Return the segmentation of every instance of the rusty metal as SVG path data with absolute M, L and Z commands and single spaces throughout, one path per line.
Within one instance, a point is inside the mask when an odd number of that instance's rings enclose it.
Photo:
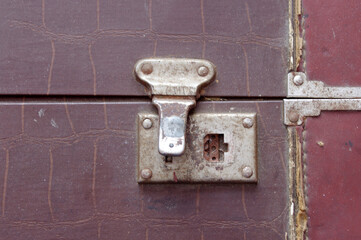
M 257 144 L 256 139 L 257 132 L 256 113 L 224 113 L 220 114 L 216 113 L 205 113 L 193 114 L 189 116 L 189 123 L 186 128 L 187 138 L 185 153 L 180 156 L 166 157 L 161 155 L 157 150 L 158 141 L 157 132 L 159 125 L 159 116 L 155 114 L 141 113 L 138 118 L 138 147 L 137 180 L 141 183 L 180 182 L 190 183 L 193 182 L 257 182 Z M 144 119 L 151 119 L 153 123 L 153 127 L 149 129 L 145 129 L 141 127 Z M 152 175 L 151 179 L 145 179 L 141 177 L 143 169 L 152 169 Z M 244 127 L 242 121 L 246 118 L 252 119 L 253 125 L 251 128 Z M 209 150 L 209 156 L 204 154 Z
M 185 133 L 188 113 L 196 104 L 196 100 L 199 96 L 200 89 L 214 80 L 215 74 L 215 68 L 211 62 L 205 60 L 193 59 L 154 58 L 139 60 L 135 65 L 135 69 L 136 79 L 145 86 L 152 98 L 152 102 L 157 108 L 160 116 L 159 139 L 158 149 L 159 153 L 165 156 L 178 156 L 183 154 L 185 149 L 185 142 L 186 138 Z
M 216 162 L 223 161 L 224 157 L 224 152 L 228 151 L 226 146 L 228 146 L 229 145 L 224 143 L 224 135 L 222 134 L 210 134 L 205 136 L 204 141 L 204 150 L 203 154 L 204 158 L 205 159 L 210 162 Z
M 321 111 L 333 111 L 337 110 L 338 111 L 342 110 L 355 111 L 361 111 L 361 99 L 284 99 L 284 124 L 289 125 L 299 125 L 303 124 L 305 118 L 319 116 L 321 113 Z
M 287 96 L 290 98 L 351 98 L 361 98 L 361 87 L 337 87 L 325 86 L 324 82 L 318 81 L 313 81 L 307 80 L 307 76 L 301 72 L 293 72 L 288 74 L 288 92 Z
M 144 63 L 143 65 L 142 63 L 141 69 L 142 73 L 146 75 L 148 75 L 152 73 L 153 71 L 153 67 L 151 63 Z

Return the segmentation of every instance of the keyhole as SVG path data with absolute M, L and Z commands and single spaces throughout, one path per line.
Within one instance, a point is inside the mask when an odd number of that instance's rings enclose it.
M 204 157 L 207 161 L 214 162 L 220 162 L 224 160 L 224 152 L 228 152 L 228 144 L 224 142 L 224 134 L 208 134 L 204 139 L 204 154 L 203 152 Z

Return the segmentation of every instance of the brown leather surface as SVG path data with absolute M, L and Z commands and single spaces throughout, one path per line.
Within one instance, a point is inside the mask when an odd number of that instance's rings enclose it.
M 281 101 L 265 102 L 202 102 L 198 104 L 196 112 L 258 112 L 258 140 L 259 184 L 190 184 L 138 185 L 136 181 L 136 117 L 138 112 L 155 112 L 156 110 L 149 102 L 97 101 L 86 99 L 79 101 L 58 99 L 50 101 L 26 99 L 0 103 L 0 117 L 3 121 L 0 125 L 0 239 L 165 239 L 283 239 L 286 231 L 288 210 L 287 201 L 287 151 L 286 132 L 281 119 Z
M 305 139 L 306 143 L 305 148 L 306 155 L 305 159 L 306 171 L 307 214 L 309 218 L 308 223 L 308 236 L 310 240 L 327 239 L 361 239 L 361 230 L 360 226 L 361 218 L 361 190 L 360 186 L 361 178 L 361 112 L 323 112 L 320 117 L 307 119 L 305 130 Z
M 74 0 L 70 1 L 56 0 L 31 1 L 13 0 L 1 0 L 0 5 L 0 94 L 77 95 L 120 95 L 134 96 L 145 95 L 143 87 L 133 79 L 132 69 L 136 60 L 140 58 L 157 56 L 164 57 L 182 57 L 205 58 L 214 62 L 218 70 L 218 80 L 209 87 L 204 94 L 210 96 L 285 96 L 288 59 L 288 2 L 275 0 L 226 0 L 221 1 L 189 0 L 138 0 L 106 0 Z
M 320 117 L 307 119 L 305 130 L 305 159 L 307 207 L 308 225 L 307 235 L 310 240 L 319 239 L 361 239 L 361 234 L 360 224 L 361 220 L 361 189 L 359 185 L 361 180 L 361 167 L 360 163 L 361 149 L 359 144 L 361 140 L 361 116 L 359 112 L 322 112 Z M 303 0 L 304 18 L 305 47 L 304 51 L 306 72 L 311 80 L 319 80 L 328 85 L 337 86 L 361 86 L 360 67 L 361 61 L 359 57 L 361 48 L 360 16 L 361 6 L 360 1 L 355 0 L 345 1 L 340 0 L 324 1 Z
M 359 0 L 338 0 L 326 1 L 302 0 L 304 12 L 305 47 L 304 52 L 306 65 L 306 69 L 308 76 L 311 80 L 318 80 L 322 81 L 326 84 L 336 86 L 361 86 L 361 72 L 360 68 L 361 62 L 360 56 L 361 44 L 361 22 L 360 20 L 361 4 Z

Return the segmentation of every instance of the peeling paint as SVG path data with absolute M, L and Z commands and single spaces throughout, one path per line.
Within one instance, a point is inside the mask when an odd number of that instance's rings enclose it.
M 294 62 L 294 70 L 298 69 L 302 60 L 303 50 L 303 42 L 304 42 L 303 38 L 302 23 L 303 25 L 302 18 L 302 5 L 301 0 L 290 0 L 294 2 L 293 8 L 294 12 L 293 17 L 293 41 L 294 47 L 293 45 L 294 57 L 295 61 Z
M 289 153 L 289 180 L 290 184 L 289 191 L 290 210 L 289 215 L 289 239 L 304 240 L 307 229 L 307 217 L 305 196 L 304 181 L 303 148 L 303 139 L 302 135 L 303 131 L 303 127 L 288 127 Z

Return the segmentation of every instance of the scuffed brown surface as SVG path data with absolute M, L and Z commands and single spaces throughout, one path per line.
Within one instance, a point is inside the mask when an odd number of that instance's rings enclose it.
M 25 106 L 22 101 L 0 102 L 1 119 L 6 119 L 6 124 L 0 124 L 0 239 L 49 239 L 226 239 L 283 239 L 287 228 L 287 216 L 288 212 L 286 170 L 288 168 L 286 158 L 287 153 L 286 132 L 281 120 L 281 102 L 202 102 L 198 104 L 197 112 L 222 112 L 227 111 L 258 112 L 258 139 L 259 179 L 258 184 L 188 184 L 138 185 L 136 181 L 136 117 L 138 112 L 150 111 L 155 112 L 155 108 L 148 102 L 106 102 L 90 100 L 78 101 L 69 100 L 37 101 L 25 98 Z
M 325 1 L 303 0 L 302 3 L 304 10 L 304 25 L 303 23 L 305 42 L 305 57 L 306 69 L 309 79 L 323 81 L 325 84 L 337 86 L 361 86 L 361 81 L 360 77 L 361 73 L 360 67 L 361 63 L 360 55 L 361 43 L 361 23 L 360 19 L 361 5 L 359 0 L 350 0 L 346 1 L 340 0 Z
M 110 95 L 145 96 L 144 88 L 134 80 L 132 69 L 137 59 L 148 57 L 180 57 L 205 58 L 214 62 L 218 70 L 218 80 L 206 90 L 205 96 L 285 96 L 288 59 L 288 2 L 273 0 L 252 1 L 246 0 L 209 1 L 201 0 L 194 1 L 172 0 L 167 1 L 159 0 L 113 0 L 103 1 L 74 0 L 70 1 L 54 0 L 38 1 L 4 0 L 0 3 L 0 94 L 77 95 Z
M 305 130 L 305 136 L 306 145 L 305 150 L 307 154 L 305 159 L 306 171 L 307 214 L 309 218 L 308 223 L 308 236 L 310 240 L 323 239 L 361 239 L 361 230 L 360 226 L 361 218 L 361 190 L 360 186 L 361 178 L 361 113 L 357 112 L 323 112 L 320 117 L 307 119 Z

